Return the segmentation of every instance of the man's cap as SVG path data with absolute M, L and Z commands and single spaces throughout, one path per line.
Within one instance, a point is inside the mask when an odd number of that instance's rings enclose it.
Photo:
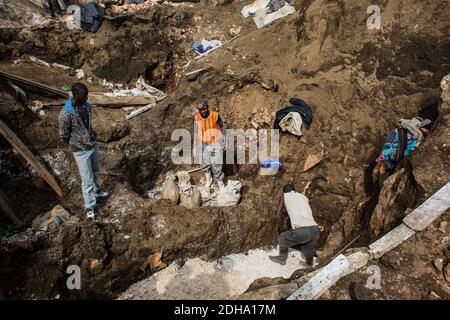
M 205 99 L 199 99 L 196 101 L 196 105 L 202 105 L 204 107 L 208 107 L 208 101 Z

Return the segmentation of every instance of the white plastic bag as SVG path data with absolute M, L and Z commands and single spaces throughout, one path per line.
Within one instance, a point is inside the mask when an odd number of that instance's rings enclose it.
M 178 184 L 180 191 L 180 205 L 184 207 L 192 209 L 193 208 L 201 206 L 202 201 L 201 200 L 201 195 L 199 189 L 191 184 L 191 178 L 188 172 L 184 171 L 179 171 L 176 175 L 178 179 Z
M 301 127 L 303 122 L 301 116 L 298 112 L 291 112 L 288 114 L 281 120 L 279 125 L 282 130 L 283 131 L 287 131 L 297 136 L 302 136 Z
M 218 195 L 216 199 L 216 205 L 221 207 L 224 206 L 232 206 L 237 205 L 240 200 L 241 196 L 242 183 L 239 181 L 229 180 L 227 186 L 220 190 Z
M 265 9 L 268 5 L 270 1 L 271 0 L 256 0 L 255 2 L 250 5 L 245 6 L 241 11 L 244 17 L 248 17 L 255 14 L 258 10 Z

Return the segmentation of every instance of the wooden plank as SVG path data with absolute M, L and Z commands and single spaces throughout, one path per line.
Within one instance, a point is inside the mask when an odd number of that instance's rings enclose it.
M 18 225 L 22 225 L 24 223 L 15 215 L 14 211 L 10 205 L 5 194 L 0 190 L 0 208 L 8 217 L 12 222 Z
M 0 132 L 2 135 L 23 158 L 34 168 L 37 172 L 52 188 L 61 198 L 63 196 L 63 192 L 61 188 L 53 176 L 49 172 L 46 168 L 34 155 L 16 135 L 9 128 L 4 122 L 0 120 Z
M 317 299 L 327 290 L 333 285 L 341 278 L 346 275 L 347 275 L 350 269 L 350 262 L 345 256 L 341 254 L 335 259 L 326 266 L 324 267 L 313 277 L 304 285 L 302 286 L 286 299 L 289 300 L 313 300 Z
M 51 94 L 66 98 L 70 95 L 67 93 L 63 91 L 46 85 L 32 80 L 27 79 L 23 77 L 12 74 L 8 72 L 2 71 L 0 71 L 0 76 L 1 76 L 7 79 L 27 85 L 33 87 Z
M 124 106 L 134 106 L 154 104 L 158 101 L 156 97 L 144 97 L 140 96 L 118 97 L 106 96 L 101 93 L 89 93 L 89 97 L 88 99 L 90 103 L 97 106 L 113 108 L 120 108 Z
M 403 223 L 413 230 L 418 231 L 422 231 L 428 227 L 432 222 L 446 212 L 450 207 L 450 181 L 447 184 L 429 198 L 423 203 L 404 218 Z
M 409 228 L 403 223 L 385 235 L 381 238 L 370 245 L 369 246 L 369 254 L 373 256 L 376 260 L 382 256 L 386 253 L 392 250 L 415 234 L 415 231 Z

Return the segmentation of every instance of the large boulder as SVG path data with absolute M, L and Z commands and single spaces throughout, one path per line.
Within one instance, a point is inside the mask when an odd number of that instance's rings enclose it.
M 402 168 L 386 179 L 380 193 L 378 203 L 375 208 L 370 221 L 370 235 L 373 240 L 394 228 L 402 220 L 405 215 L 405 209 L 413 207 L 416 201 L 416 196 L 415 181 L 411 171 L 407 168 Z

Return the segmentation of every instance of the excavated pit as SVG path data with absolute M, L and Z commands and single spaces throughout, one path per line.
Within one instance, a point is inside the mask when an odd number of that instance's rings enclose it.
M 0 231 L 4 237 L 27 229 L 33 218 L 59 204 L 82 220 L 76 225 L 69 225 L 57 232 L 31 240 L 26 237 L 9 244 L 2 242 L 0 253 L 0 285 L 8 299 L 29 298 L 109 299 L 116 297 L 133 283 L 152 274 L 146 266 L 147 257 L 156 252 L 162 252 L 162 259 L 166 264 L 196 257 L 217 258 L 227 254 L 274 245 L 285 223 L 274 218 L 281 187 L 290 181 L 308 196 L 315 216 L 323 229 L 319 243 L 319 257 L 323 262 L 359 235 L 353 246 L 364 245 L 395 227 L 406 210 L 417 205 L 431 189 L 414 176 L 415 167 L 408 164 L 390 177 L 392 181 L 381 188 L 371 183 L 372 154 L 379 150 L 383 135 L 388 133 L 399 118 L 421 115 L 438 120 L 439 82 L 443 75 L 450 73 L 450 41 L 444 35 L 449 24 L 439 1 L 433 2 L 435 12 L 443 11 L 433 18 L 435 28 L 423 28 L 423 35 L 408 28 L 396 28 L 402 18 L 392 17 L 388 28 L 365 39 L 364 26 L 357 25 L 352 15 L 364 20 L 366 3 L 351 0 L 347 3 L 317 0 L 296 2 L 299 13 L 263 30 L 256 30 L 251 21 L 242 21 L 239 12 L 241 4 L 236 2 L 222 8 L 224 20 L 215 25 L 218 31 L 205 31 L 217 13 L 213 8 L 178 8 L 162 5 L 132 16 L 107 20 L 96 36 L 55 26 L 38 29 L 0 29 L 2 66 L 9 67 L 11 59 L 31 54 L 49 62 L 57 62 L 80 68 L 100 79 L 131 85 L 141 74 L 152 85 L 170 94 L 152 110 L 130 121 L 124 121 L 126 111 L 98 108 L 94 112 L 94 125 L 97 130 L 103 168 L 101 182 L 112 196 L 101 204 L 98 222 L 85 221 L 77 169 L 72 157 L 58 139 L 57 118 L 60 108 L 54 106 L 42 119 L 17 102 L 7 86 L 2 87 L 0 93 L 0 116 L 53 172 L 65 191 L 65 196 L 60 200 L 11 148 L 6 141 L 0 138 L 0 187 L 8 197 L 26 227 L 13 229 L 4 216 L 0 214 Z M 241 180 L 244 186 L 241 203 L 237 207 L 187 209 L 147 197 L 148 191 L 161 184 L 167 172 L 180 169 L 170 160 L 171 134 L 174 128 L 192 129 L 193 102 L 199 97 L 208 97 L 213 109 L 219 110 L 229 128 L 253 128 L 252 119 L 261 128 L 272 128 L 273 114 L 293 96 L 302 97 L 312 105 L 315 118 L 312 128 L 301 139 L 282 134 L 280 155 L 286 169 L 276 177 L 261 177 L 255 165 L 224 166 L 228 177 Z M 182 68 L 189 58 L 191 41 L 212 34 L 227 34 L 229 26 L 242 23 L 242 38 L 203 62 L 209 69 L 192 79 L 184 79 Z M 66 286 L 66 267 L 77 264 L 82 270 L 82 290 L 68 290 Z M 307 173 L 301 173 L 306 156 L 323 152 L 326 157 L 317 167 Z M 45 77 L 47 70 L 24 62 L 22 73 Z M 59 88 L 63 81 L 76 81 L 71 74 L 55 76 L 47 83 Z M 396 207 L 386 206 L 378 197 L 384 193 L 401 200 Z M 389 13 L 400 5 L 400 1 L 390 0 L 383 8 Z M 371 220 L 380 211 L 386 212 L 390 219 Z M 397 188 L 402 181 L 410 181 L 410 188 Z M 47 99 L 34 92 L 29 100 Z M 266 43 L 278 43 L 277 48 L 267 47 Z

